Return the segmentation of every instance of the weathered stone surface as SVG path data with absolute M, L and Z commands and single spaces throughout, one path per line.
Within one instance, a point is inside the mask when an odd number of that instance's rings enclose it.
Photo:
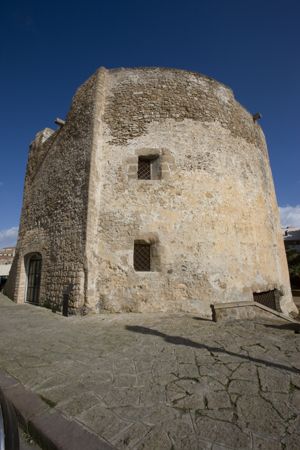
M 285 423 L 283 419 L 272 406 L 273 405 L 262 398 L 258 396 L 251 396 L 246 394 L 240 397 L 237 401 L 237 411 L 241 421 L 245 423 L 249 429 L 255 433 L 259 433 L 274 436 L 281 436 L 285 430 Z
M 300 412 L 300 392 L 299 390 L 294 392 L 293 391 L 292 398 L 292 404 L 296 411 L 299 412 Z
M 220 421 L 216 421 L 207 417 L 198 417 L 195 421 L 197 431 L 197 435 L 201 438 L 212 442 L 232 448 L 241 449 L 247 449 L 251 448 L 251 440 L 250 435 L 241 431 L 237 425 L 231 423 Z
M 37 252 L 42 255 L 42 274 L 40 292 L 40 304 L 53 308 L 60 309 L 65 288 L 72 282 L 73 287 L 70 297 L 70 310 L 78 308 L 83 304 L 84 259 L 86 232 L 89 166 L 93 127 L 93 109 L 96 76 L 93 76 L 79 89 L 74 97 L 70 111 L 65 125 L 49 136 L 48 130 L 38 133 L 31 145 L 28 162 L 25 183 L 23 204 L 16 255 L 13 264 L 12 276 L 8 281 L 6 288 L 7 294 L 21 304 L 25 301 L 28 255 Z
M 220 409 L 231 408 L 231 403 L 230 398 L 227 392 L 223 391 L 218 391 L 220 392 L 209 392 L 206 396 L 207 404 L 208 409 Z
M 114 70 L 112 80 L 112 88 L 107 97 L 108 107 L 104 119 L 108 124 L 113 138 L 111 143 L 118 144 L 127 144 L 129 140 L 136 138 L 147 133 L 148 123 L 155 121 L 160 122 L 166 119 L 172 119 L 180 122 L 186 119 L 204 122 L 211 122 L 217 120 L 235 136 L 242 137 L 248 141 L 264 148 L 264 142 L 261 135 L 257 133 L 254 123 L 250 121 L 246 111 L 236 102 L 230 89 L 212 79 L 197 73 L 156 68 L 158 69 L 139 69 L 131 73 L 126 70 Z M 206 152 L 202 158 L 202 162 L 204 166 L 209 164 L 211 160 L 210 153 Z
M 262 391 L 269 391 L 286 393 L 289 392 L 290 386 L 290 379 L 288 374 L 282 371 L 277 371 L 267 367 L 258 367 L 258 373 L 259 379 Z
M 130 314 L 65 318 L 48 310 L 28 305 L 17 305 L 0 294 L 0 368 L 7 371 L 39 396 L 44 407 L 52 411 L 58 410 L 67 417 L 81 423 L 91 431 L 118 448 L 156 450 L 161 448 L 190 450 L 199 449 L 219 450 L 230 449 L 298 449 L 300 424 L 299 396 L 300 370 L 290 364 L 300 355 L 299 338 L 293 331 L 283 332 L 276 322 L 260 320 L 220 324 L 209 321 L 200 321 L 192 315 L 174 314 Z M 15 382 L 0 375 L 0 384 L 13 392 Z M 182 373 L 182 366 L 194 367 L 190 376 Z M 29 418 L 28 402 L 23 401 Z
M 296 310 L 291 297 L 285 253 L 280 228 L 278 211 L 265 141 L 262 131 L 252 117 L 234 98 L 232 91 L 220 83 L 202 75 L 185 71 L 156 68 L 108 70 L 101 68 L 77 91 L 65 124 L 58 131 L 45 130 L 38 134 L 30 149 L 19 238 L 15 260 L 5 292 L 21 304 L 26 299 L 26 282 L 30 254 L 37 251 L 42 257 L 40 304 L 61 311 L 64 292 L 70 291 L 69 310 L 73 312 L 154 312 L 158 311 L 199 313 L 211 318 L 211 304 L 251 300 L 254 291 L 282 290 L 281 307 L 285 314 Z M 135 240 L 151 243 L 152 270 L 145 272 L 134 271 L 133 254 Z M 156 176 L 150 180 L 137 179 L 138 157 L 156 157 Z M 231 310 L 231 317 L 242 318 L 241 312 Z
M 229 391 L 230 395 L 235 394 L 241 394 L 245 392 L 249 393 L 250 394 L 257 394 L 259 390 L 259 385 L 254 380 L 254 382 L 250 379 L 246 380 L 234 380 L 230 381 L 228 388 L 228 393 Z
M 152 428 L 142 423 L 133 423 L 128 428 L 124 429 L 119 433 L 115 435 L 115 437 L 111 440 L 114 446 L 119 449 L 133 449 L 138 448 L 138 444 L 142 441 L 143 442 L 145 437 L 147 441 L 147 436 Z
M 280 441 L 268 438 L 264 438 L 260 436 L 252 435 L 253 437 L 253 449 L 256 450 L 282 450 L 282 446 Z M 290 446 L 286 448 L 290 449 Z

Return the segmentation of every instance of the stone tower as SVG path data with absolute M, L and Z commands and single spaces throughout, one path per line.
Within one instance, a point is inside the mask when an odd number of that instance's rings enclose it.
M 55 131 L 48 129 L 38 133 L 30 148 L 25 184 L 24 199 L 16 255 L 5 293 L 18 302 L 29 301 L 61 310 L 64 293 L 69 293 L 69 309 L 75 311 L 115 312 L 142 311 L 186 311 L 211 316 L 210 304 L 252 300 L 253 294 L 277 289 L 281 291 L 280 305 L 282 312 L 289 313 L 295 309 L 291 295 L 286 259 L 280 229 L 278 210 L 264 136 L 260 127 L 253 118 L 236 100 L 228 87 L 198 73 L 162 68 L 112 69 L 101 68 L 76 91 L 66 123 Z

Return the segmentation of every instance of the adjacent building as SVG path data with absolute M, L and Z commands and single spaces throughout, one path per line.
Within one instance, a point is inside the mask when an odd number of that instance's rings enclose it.
M 11 266 L 15 253 L 15 247 L 7 247 L 0 249 L 0 291 L 3 287 L 7 280 Z

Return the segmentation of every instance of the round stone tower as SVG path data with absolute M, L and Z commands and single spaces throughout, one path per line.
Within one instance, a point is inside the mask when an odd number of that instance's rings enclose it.
M 228 87 L 200 74 L 180 70 L 155 68 L 121 69 L 109 70 L 102 68 L 77 91 L 65 124 L 52 134 L 48 130 L 39 134 L 31 147 L 28 165 L 17 254 L 7 290 L 18 302 L 26 300 L 26 285 L 29 275 L 30 257 L 40 255 L 41 269 L 38 303 L 60 308 L 67 292 L 69 309 L 101 312 L 156 311 L 184 311 L 211 316 L 211 304 L 252 301 L 254 293 L 279 292 L 278 308 L 286 314 L 294 310 L 275 194 L 264 135 L 257 122 L 236 100 Z

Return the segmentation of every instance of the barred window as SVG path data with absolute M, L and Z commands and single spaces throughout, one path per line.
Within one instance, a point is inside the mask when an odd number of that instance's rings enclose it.
M 151 271 L 151 245 L 146 243 L 139 243 L 135 242 L 134 245 L 134 267 L 135 271 Z
M 149 180 L 151 179 L 151 161 L 152 160 L 139 157 L 138 162 L 138 179 L 142 179 Z
M 280 311 L 280 292 L 276 289 L 268 291 L 256 293 L 258 292 L 253 292 L 253 297 L 254 301 L 274 310 Z
M 161 178 L 161 176 L 160 159 L 158 155 L 150 155 L 146 156 L 139 156 L 138 160 L 137 177 L 138 179 L 149 180 L 157 180 Z

